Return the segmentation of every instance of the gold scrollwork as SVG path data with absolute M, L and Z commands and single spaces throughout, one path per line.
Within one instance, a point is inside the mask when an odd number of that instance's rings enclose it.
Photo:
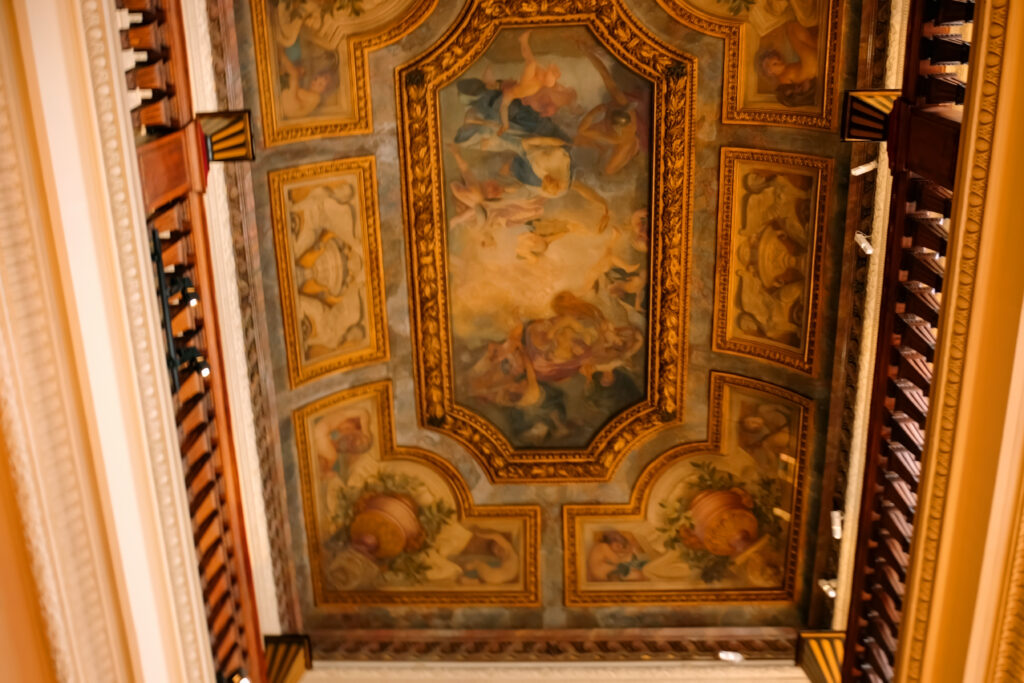
M 687 297 L 693 166 L 692 126 L 697 60 L 668 46 L 645 30 L 619 1 L 557 0 L 541 3 L 509 3 L 502 0 L 472 0 L 450 31 L 425 54 L 397 71 L 400 148 L 404 188 L 404 213 L 408 240 L 413 336 L 420 421 L 460 440 L 480 462 L 491 481 L 522 482 L 579 480 L 602 481 L 610 477 L 625 454 L 643 437 L 681 418 L 682 388 L 687 352 L 687 316 L 683 307 Z M 615 58 L 653 84 L 651 132 L 650 287 L 646 399 L 611 418 L 585 449 L 515 449 L 490 421 L 455 403 L 454 396 L 446 244 L 438 92 L 478 59 L 503 27 L 585 26 Z

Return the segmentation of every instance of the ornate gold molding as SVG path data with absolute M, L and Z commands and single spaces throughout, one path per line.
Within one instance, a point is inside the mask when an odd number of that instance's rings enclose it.
M 372 107 L 367 60 L 370 52 L 395 42 L 415 29 L 435 8 L 438 0 L 412 0 L 402 14 L 389 24 L 379 29 L 343 37 L 348 60 L 348 83 L 338 85 L 349 88 L 354 111 L 349 117 L 307 117 L 291 124 L 285 123 L 280 116 L 275 84 L 277 69 L 272 68 L 271 63 L 276 57 L 276 51 L 280 49 L 273 37 L 267 8 L 268 0 L 250 0 L 254 33 L 254 41 L 262 116 L 261 121 L 265 146 L 269 147 L 319 137 L 364 134 L 372 131 Z
M 832 159 L 809 155 L 772 151 L 723 147 L 721 153 L 721 171 L 717 249 L 713 339 L 713 350 L 761 358 L 810 374 L 814 371 L 820 300 L 822 295 L 821 280 L 825 257 L 825 230 L 827 223 L 833 164 Z M 763 342 L 729 334 L 729 318 L 735 304 L 731 282 L 736 267 L 732 244 L 734 233 L 746 226 L 736 225 L 743 219 L 738 206 L 742 199 L 735 170 L 740 162 L 756 162 L 782 174 L 787 167 L 797 173 L 812 171 L 816 176 L 808 226 L 811 238 L 805 275 L 807 282 L 804 317 L 804 333 L 798 348 L 775 343 L 766 337 Z
M 830 130 L 836 126 L 837 75 L 843 0 L 830 0 L 825 14 L 827 35 L 823 42 L 825 54 L 821 64 L 824 75 L 820 110 L 814 113 L 787 112 L 784 108 L 766 108 L 746 107 L 741 104 L 741 92 L 747 75 L 740 65 L 746 54 L 746 42 L 751 31 L 749 24 L 740 19 L 721 18 L 693 8 L 687 0 L 658 0 L 659 5 L 677 21 L 706 34 L 723 38 L 725 42 L 725 56 L 722 123 L 749 123 Z
M 929 622 L 932 614 L 936 575 L 940 551 L 951 552 L 940 547 L 960 406 L 982 227 L 984 217 L 1001 77 L 1004 65 L 1003 55 L 1010 1 L 991 0 L 978 6 L 976 18 L 984 16 L 988 20 L 975 23 L 975 45 L 979 36 L 985 36 L 983 54 L 972 55 L 972 76 L 980 81 L 972 87 L 975 100 L 967 102 L 962 140 L 967 140 L 960 166 L 957 182 L 968 182 L 959 188 L 954 206 L 966 206 L 952 232 L 953 239 L 947 261 L 947 271 L 953 273 L 948 292 L 943 292 L 944 312 L 935 363 L 936 386 L 931 398 L 932 411 L 929 417 L 925 442 L 927 446 L 922 458 L 923 468 L 907 586 L 903 630 L 896 662 L 897 680 L 908 682 L 921 681 Z
M 687 351 L 687 315 L 683 308 L 688 292 L 693 153 L 692 130 L 697 60 L 664 44 L 638 23 L 620 1 L 559 0 L 543 3 L 511 3 L 500 0 L 472 0 L 449 32 L 423 56 L 397 71 L 400 147 L 404 188 L 404 210 L 410 266 L 409 280 L 419 414 L 421 423 L 455 437 L 478 459 L 491 481 L 513 482 L 600 481 L 608 479 L 624 456 L 642 438 L 680 418 Z M 647 344 L 647 388 L 645 401 L 624 410 L 606 424 L 585 449 L 516 449 L 489 420 L 456 404 L 454 398 L 446 243 L 438 91 L 480 57 L 502 27 L 568 26 L 585 24 L 616 59 L 654 84 L 651 142 L 652 184 L 650 259 L 651 292 Z

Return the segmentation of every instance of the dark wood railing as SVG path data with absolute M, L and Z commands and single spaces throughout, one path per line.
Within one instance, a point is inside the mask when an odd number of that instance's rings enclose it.
M 247 553 L 239 487 L 217 329 L 217 315 L 203 201 L 207 164 L 203 138 L 190 103 L 189 78 L 180 7 L 177 0 L 116 0 L 123 26 L 122 47 L 135 61 L 127 64 L 126 79 L 137 138 L 137 149 L 145 210 L 151 235 L 154 270 L 154 291 L 160 300 L 184 477 L 178 484 L 186 487 L 215 669 L 219 680 L 230 681 L 244 677 L 264 681 L 263 656 Z
M 902 95 L 891 115 L 888 142 L 893 184 L 878 333 L 878 342 L 868 433 L 867 454 L 843 672 L 845 681 L 891 681 L 894 674 L 925 440 L 937 330 L 943 311 L 942 291 L 963 103 L 973 3 L 960 0 L 912 0 Z

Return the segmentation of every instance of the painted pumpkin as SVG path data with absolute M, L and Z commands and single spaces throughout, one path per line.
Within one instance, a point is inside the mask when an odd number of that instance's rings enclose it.
M 749 494 L 741 489 L 734 488 L 727 490 L 703 491 L 694 498 L 690 505 L 690 514 L 693 520 L 692 533 L 708 551 L 715 555 L 724 556 L 733 556 L 741 553 L 758 539 L 758 522 L 751 510 L 753 502 Z
M 403 552 L 414 552 L 422 547 L 424 540 L 424 529 L 418 520 L 416 503 L 406 496 L 398 495 L 373 493 L 364 495 L 356 504 L 357 513 L 349 528 L 349 535 L 352 545 L 367 554 L 379 560 L 387 560 L 395 557 Z

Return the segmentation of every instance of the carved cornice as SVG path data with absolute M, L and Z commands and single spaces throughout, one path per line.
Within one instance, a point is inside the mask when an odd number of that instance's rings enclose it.
M 957 206 L 967 206 L 954 226 L 947 269 L 952 275 L 949 288 L 943 293 L 944 313 L 939 338 L 941 345 L 936 354 L 936 386 L 931 398 L 932 407 L 925 441 L 927 448 L 921 460 L 924 464 L 907 587 L 904 628 L 897 657 L 897 675 L 901 681 L 914 682 L 921 681 L 940 551 L 955 552 L 940 546 L 964 379 L 964 371 L 989 177 L 1010 0 L 991 0 L 977 10 L 987 18 L 975 24 L 975 45 L 984 45 L 984 54 L 972 55 L 972 75 L 979 82 L 971 84 L 975 100 L 967 102 L 962 137 L 968 139 L 957 180 L 967 182 L 958 191 Z M 984 35 L 984 43 L 977 39 Z
M 149 241 L 142 208 L 138 172 L 120 58 L 120 41 L 112 1 L 80 0 L 78 12 L 80 16 L 101 159 L 122 289 L 120 298 L 130 337 L 131 356 L 154 496 L 162 533 L 164 569 L 175 612 L 182 662 L 189 680 L 208 680 L 212 674 L 210 649 L 185 490 L 165 362 L 165 355 L 152 280 Z
M 794 629 L 782 627 L 754 627 L 748 628 L 711 627 L 705 628 L 617 629 L 541 629 L 465 631 L 417 630 L 357 630 L 310 632 L 315 660 L 380 661 L 407 661 L 426 662 L 439 661 L 594 662 L 674 660 L 716 660 L 720 651 L 734 651 L 752 659 L 794 659 L 797 634 Z

